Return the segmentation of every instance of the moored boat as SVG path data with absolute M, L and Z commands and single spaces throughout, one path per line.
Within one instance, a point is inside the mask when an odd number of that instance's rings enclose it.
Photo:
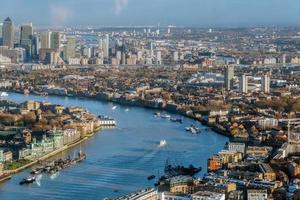
M 34 176 L 30 176 L 28 177 L 23 179 L 19 184 L 21 185 L 26 184 L 30 184 L 36 181 L 36 178 Z

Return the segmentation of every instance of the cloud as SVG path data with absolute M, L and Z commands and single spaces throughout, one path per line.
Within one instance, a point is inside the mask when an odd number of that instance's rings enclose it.
M 115 0 L 114 11 L 114 12 L 116 15 L 120 15 L 127 6 L 128 4 L 128 0 Z
M 62 6 L 52 5 L 50 7 L 50 16 L 51 24 L 57 26 L 64 25 L 68 23 L 71 19 L 73 15 L 73 12 L 68 8 Z

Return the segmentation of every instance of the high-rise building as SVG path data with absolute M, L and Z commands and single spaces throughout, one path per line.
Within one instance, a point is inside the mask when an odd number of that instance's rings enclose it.
M 261 91 L 264 93 L 270 93 L 270 76 L 266 74 L 267 75 L 264 75 L 261 79 Z
M 3 42 L 3 30 L 2 32 L 3 27 L 3 23 L 0 23 L 0 46 L 2 46 Z
M 32 48 L 33 30 L 32 23 L 27 23 L 29 24 L 24 24 L 21 26 L 20 33 L 20 46 L 24 48 L 26 51 L 26 56 L 25 54 L 26 59 L 24 60 L 27 60 L 31 58 L 32 54 Z
M 156 54 L 156 56 L 157 64 L 160 65 L 162 64 L 162 60 L 161 51 L 157 51 Z
M 105 58 L 109 58 L 109 39 L 110 41 L 109 36 L 109 34 L 105 34 L 105 36 L 102 42 L 102 46 L 103 54 Z
M 225 83 L 225 88 L 228 92 L 229 91 L 233 89 L 233 85 L 234 71 L 234 67 L 231 65 L 227 65 L 225 69 L 225 75 L 224 77 L 225 81 L 224 79 Z
M 240 93 L 246 93 L 244 94 L 248 93 L 248 77 L 246 75 L 242 75 L 239 79 L 239 89 Z
M 60 47 L 60 32 L 53 32 L 51 33 L 50 42 L 51 40 L 50 44 L 50 48 L 55 49 L 59 49 Z
M 76 38 L 74 37 L 67 37 L 67 42 L 64 49 L 64 60 L 67 61 L 71 58 L 75 58 L 76 46 Z
M 41 35 L 41 49 L 54 49 L 58 50 L 60 47 L 60 32 L 52 32 L 46 31 L 48 32 L 42 32 Z
M 40 37 L 37 35 L 33 35 L 32 40 L 32 51 L 31 49 L 32 53 L 32 58 L 34 59 L 38 59 L 39 49 L 41 48 L 41 44 Z
M 11 19 L 9 17 L 7 18 L 6 18 L 3 24 L 2 32 L 3 36 L 3 46 L 8 46 L 6 47 L 13 48 L 14 46 L 14 39 L 15 35 L 14 30 L 14 25 Z
M 41 45 L 41 49 L 48 49 L 50 48 L 51 40 L 51 32 L 42 32 L 40 36 Z

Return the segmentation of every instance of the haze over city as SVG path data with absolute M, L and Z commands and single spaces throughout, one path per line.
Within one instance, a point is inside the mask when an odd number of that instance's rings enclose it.
M 0 0 L 0 200 L 212 200 L 300 200 L 300 0 Z
M 34 24 L 48 26 L 53 26 L 72 25 L 76 26 L 83 25 L 106 26 L 126 26 L 149 25 L 155 25 L 159 24 L 164 25 L 207 27 L 232 27 L 265 25 L 296 26 L 300 25 L 300 14 L 299 10 L 300 4 L 299 0 L 199 0 L 44 0 L 40 1 L 34 0 L 1 0 L 0 17 L 3 19 L 8 16 L 13 16 L 13 19 L 18 23 L 31 20 Z

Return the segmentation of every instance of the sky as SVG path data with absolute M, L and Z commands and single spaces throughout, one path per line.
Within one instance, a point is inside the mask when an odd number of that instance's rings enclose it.
M 76 25 L 111 26 L 125 26 L 164 25 L 207 27 L 239 27 L 269 25 L 292 26 L 300 26 L 300 0 L 0 0 L 0 19 L 4 20 L 8 16 L 18 24 L 25 22 L 32 22 L 37 25 L 54 26 Z

